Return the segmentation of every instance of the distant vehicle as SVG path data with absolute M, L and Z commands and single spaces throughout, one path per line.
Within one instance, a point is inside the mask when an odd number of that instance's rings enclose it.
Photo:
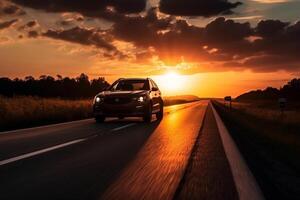
M 125 117 L 143 117 L 144 122 L 150 122 L 154 113 L 159 121 L 163 118 L 163 101 L 160 90 L 156 84 L 152 79 L 148 78 L 121 78 L 114 82 L 109 88 L 95 96 L 93 104 L 93 108 L 94 116 L 97 122 L 103 122 L 106 117 L 117 117 L 122 120 Z

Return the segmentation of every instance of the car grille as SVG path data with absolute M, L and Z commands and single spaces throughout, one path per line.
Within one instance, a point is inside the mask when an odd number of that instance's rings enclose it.
M 125 97 L 106 97 L 104 100 L 105 103 L 110 104 L 118 104 L 116 105 L 121 104 L 125 104 L 130 102 L 131 100 L 131 98 Z

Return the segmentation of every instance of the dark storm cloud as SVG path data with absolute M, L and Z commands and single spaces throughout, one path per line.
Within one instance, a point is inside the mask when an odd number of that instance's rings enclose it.
M 272 27 L 271 28 L 269 23 L 265 23 L 265 27 L 261 24 L 256 27 L 260 26 L 260 30 L 261 31 L 256 33 L 261 36 L 262 36 L 262 38 L 254 42 L 256 52 L 257 51 L 261 51 L 265 53 L 281 56 L 293 57 L 297 57 L 299 60 L 300 52 L 300 22 L 297 22 L 297 23 L 289 25 L 285 25 L 284 27 L 278 28 L 278 23 Z M 270 29 L 273 30 L 273 34 L 270 34 Z M 265 30 L 263 33 L 261 30 Z M 256 28 L 257 31 L 259 29 L 257 28 Z
M 0 30 L 5 29 L 10 27 L 17 22 L 18 22 L 18 19 L 14 19 L 12 20 L 1 22 L 0 23 Z
M 220 44 L 219 43 L 226 43 L 234 41 L 242 40 L 246 37 L 250 36 L 252 32 L 252 30 L 249 23 L 241 23 L 235 22 L 232 20 L 227 20 L 223 17 L 219 17 L 210 23 L 205 27 L 205 32 L 204 32 L 206 40 L 209 42 Z
M 23 6 L 32 8 L 42 10 L 49 12 L 78 12 L 86 16 L 95 17 L 106 16 L 102 14 L 104 13 L 108 6 L 114 7 L 117 12 L 124 13 L 136 13 L 140 12 L 144 10 L 146 6 L 146 0 L 88 0 L 90 1 L 84 0 L 10 0 L 13 2 Z
M 113 26 L 112 30 L 112 34 L 119 39 L 135 43 L 136 45 L 145 47 L 152 46 L 158 38 L 158 30 L 167 30 L 170 26 L 171 18 L 162 18 L 160 19 L 157 17 L 155 9 L 150 9 L 146 16 L 123 17 L 118 20 L 116 20 Z
M 251 27 L 249 22 L 243 23 L 221 17 L 216 18 L 205 26 L 201 27 L 189 24 L 186 19 L 178 19 L 171 15 L 161 15 L 156 8 L 149 9 L 146 13 L 131 15 L 125 14 L 144 10 L 146 1 L 130 0 L 126 1 L 116 0 L 107 0 L 103 1 L 97 0 L 86 1 L 80 0 L 71 1 L 65 0 L 47 0 L 43 1 L 37 0 L 12 0 L 15 2 L 25 6 L 50 12 L 78 12 L 85 17 L 90 18 L 101 17 L 111 21 L 112 25 L 108 30 L 90 29 L 78 26 L 75 18 L 64 17 L 59 25 L 64 26 L 71 25 L 77 27 L 68 29 L 47 30 L 40 34 L 37 30 L 27 29 L 27 37 L 36 37 L 40 35 L 54 39 L 66 41 L 84 45 L 94 46 L 105 51 L 104 56 L 111 57 L 111 54 L 123 54 L 112 43 L 112 41 L 124 41 L 133 44 L 138 53 L 131 52 L 130 58 L 135 57 L 139 63 L 154 56 L 167 64 L 175 64 L 182 61 L 198 63 L 204 62 L 218 63 L 226 69 L 251 69 L 255 71 L 272 71 L 281 69 L 292 71 L 298 70 L 300 65 L 300 21 L 294 24 L 277 20 L 262 20 L 255 27 Z M 226 0 L 183 0 L 161 0 L 159 8 L 162 12 L 175 15 L 206 16 L 228 13 L 240 3 L 231 3 Z M 113 5 L 114 9 L 106 8 Z M 10 26 L 6 21 L 6 26 Z
M 264 37 L 271 37 L 275 35 L 283 33 L 285 29 L 289 24 L 290 23 L 282 22 L 279 20 L 263 20 L 259 22 L 256 28 L 256 31 L 257 35 Z
M 89 29 L 78 27 L 74 27 L 74 28 L 66 30 L 49 30 L 41 35 L 43 35 L 43 36 L 55 39 L 63 40 L 66 41 L 80 44 L 85 45 L 89 45 L 106 50 L 107 51 L 111 51 L 115 52 L 117 51 L 116 47 L 111 44 L 105 39 L 105 35 L 106 33 L 102 31 L 94 29 Z
M 148 11 L 147 16 L 128 17 L 114 23 L 111 33 L 118 39 L 133 43 L 137 46 L 146 48 L 151 47 L 155 48 L 156 52 L 162 58 L 166 60 L 172 60 L 175 62 L 179 61 L 183 56 L 194 61 L 200 60 L 204 58 L 208 58 L 216 60 L 232 59 L 236 51 L 243 52 L 249 51 L 249 46 L 245 38 L 251 35 L 253 31 L 251 28 L 249 23 L 237 23 L 231 20 L 226 20 L 222 17 L 218 18 L 210 23 L 205 27 L 199 27 L 188 24 L 186 20 L 178 20 L 169 17 L 165 18 L 158 18 L 155 8 Z M 218 53 L 214 53 L 214 48 L 218 48 Z M 203 46 L 207 46 L 206 50 Z
M 117 39 L 133 43 L 138 47 L 147 48 L 154 48 L 154 52 L 159 58 L 168 63 L 172 61 L 176 63 L 181 61 L 182 57 L 191 62 L 204 61 L 220 61 L 225 62 L 225 66 L 231 65 L 234 67 L 245 68 L 249 68 L 255 71 L 268 71 L 280 69 L 291 70 L 295 70 L 296 63 L 300 63 L 300 22 L 292 24 L 275 20 L 267 20 L 259 22 L 256 27 L 251 27 L 249 23 L 242 23 L 231 20 L 227 20 L 223 17 L 217 18 L 204 27 L 199 27 L 188 24 L 186 20 L 177 20 L 171 17 L 159 18 L 155 9 L 151 9 L 145 16 L 125 17 L 121 20 L 115 22 L 110 33 Z M 248 37 L 254 37 L 255 39 L 251 41 Z M 143 54 L 152 56 L 153 53 Z M 136 58 L 140 59 L 139 54 Z
M 272 72 L 281 70 L 292 71 L 299 71 L 300 69 L 300 62 L 298 58 L 286 56 L 276 55 L 263 55 L 261 56 L 254 56 L 249 58 L 244 62 L 238 62 L 232 61 L 234 62 L 228 62 L 224 63 L 224 66 L 229 68 L 230 69 L 234 68 L 239 69 L 250 69 L 255 72 Z
M 173 15 L 186 16 L 202 16 L 207 17 L 222 14 L 231 14 L 233 9 L 242 4 L 239 2 L 232 3 L 226 0 L 161 0 L 159 5 L 160 11 L 169 14 Z
M 225 64 L 228 66 L 235 66 L 241 68 L 246 68 L 251 69 L 254 71 L 260 71 L 267 72 L 280 70 L 295 71 L 300 70 L 300 37 L 299 39 L 300 31 L 300 22 L 293 24 L 288 23 L 275 20 L 266 20 L 260 22 L 257 27 L 253 28 L 254 34 L 262 37 L 251 43 L 251 51 L 249 51 L 247 55 L 249 57 L 243 62 L 235 62 Z M 235 52 L 238 54 L 238 51 Z

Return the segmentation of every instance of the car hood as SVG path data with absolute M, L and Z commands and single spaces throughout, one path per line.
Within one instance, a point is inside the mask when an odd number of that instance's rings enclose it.
M 135 91 L 104 91 L 98 94 L 97 96 L 108 97 L 123 97 L 134 96 L 146 94 L 148 92 L 145 90 L 139 90 Z

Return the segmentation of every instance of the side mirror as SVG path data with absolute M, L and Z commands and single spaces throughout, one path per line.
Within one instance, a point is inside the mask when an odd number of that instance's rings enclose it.
M 153 86 L 152 91 L 158 91 L 159 89 L 155 87 L 154 88 Z

